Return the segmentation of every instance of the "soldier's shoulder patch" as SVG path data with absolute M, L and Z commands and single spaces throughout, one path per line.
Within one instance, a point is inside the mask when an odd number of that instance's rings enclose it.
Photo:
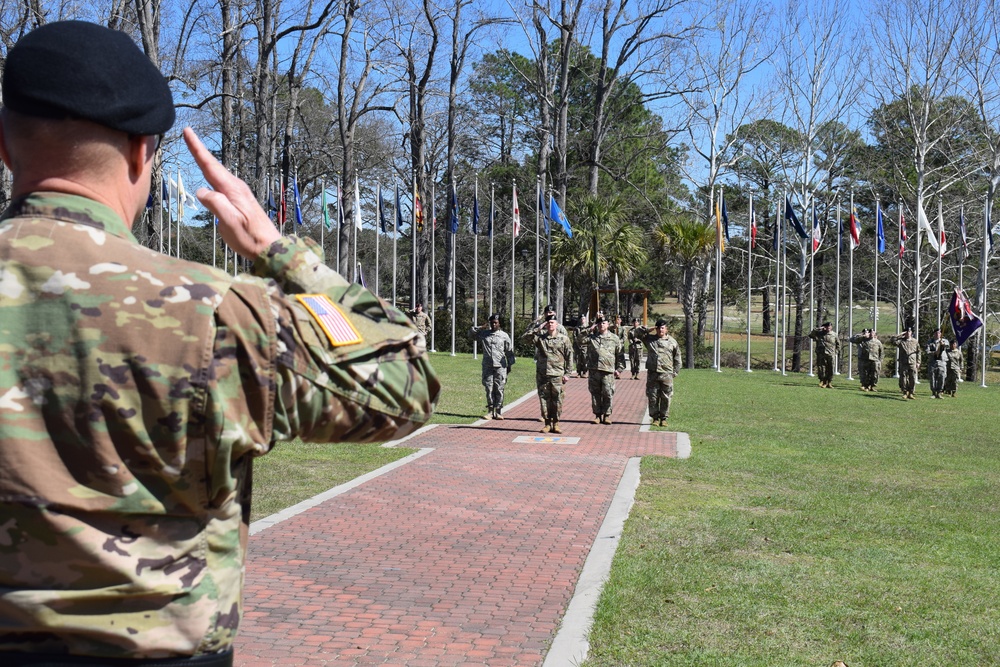
M 342 310 L 325 294 L 300 294 L 295 296 L 320 326 L 333 346 L 340 346 L 360 343 L 363 339 L 357 330 L 344 314 Z

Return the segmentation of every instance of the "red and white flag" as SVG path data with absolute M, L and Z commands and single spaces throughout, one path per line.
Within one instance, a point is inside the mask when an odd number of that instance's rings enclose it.
M 513 186 L 513 206 L 512 210 L 513 230 L 513 236 L 517 237 L 520 231 L 520 216 L 516 185 Z

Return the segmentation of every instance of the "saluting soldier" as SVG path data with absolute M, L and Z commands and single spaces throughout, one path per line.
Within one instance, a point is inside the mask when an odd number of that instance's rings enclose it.
M 12 173 L 12 200 L 0 223 L 0 402 L 0 665 L 230 666 L 241 613 L 253 459 L 297 438 L 317 442 L 385 440 L 410 432 L 429 418 L 440 389 L 420 335 L 402 312 L 325 266 L 320 247 L 306 238 L 280 235 L 250 189 L 217 161 L 189 127 L 183 131 L 187 148 L 208 184 L 196 196 L 215 217 L 224 242 L 253 264 L 252 275 L 235 277 L 212 267 L 163 255 L 139 245 L 131 231 L 145 209 L 160 140 L 176 121 L 169 83 L 127 34 L 82 21 L 49 22 L 24 36 L 5 54 L 0 117 L 0 156 Z
M 962 372 L 963 360 L 963 354 L 961 349 L 957 344 L 955 340 L 950 342 L 948 367 L 947 376 L 945 381 L 944 392 L 952 397 L 956 397 L 957 385 Z
M 637 327 L 635 336 L 645 345 L 647 352 L 646 368 L 647 372 L 646 389 L 649 415 L 653 425 L 665 426 L 668 418 L 673 392 L 673 379 L 677 377 L 682 364 L 678 343 L 668 332 L 666 319 L 658 319 L 653 330 Z
M 834 370 L 834 360 L 839 351 L 840 342 L 833 330 L 831 322 L 825 322 L 822 326 L 815 329 L 809 333 L 809 338 L 815 341 L 816 367 L 820 387 L 831 388 Z
M 514 358 L 512 341 L 506 332 L 502 331 L 499 315 L 494 313 L 488 318 L 488 323 L 479 327 L 472 327 L 469 333 L 470 337 L 482 344 L 482 383 L 486 391 L 487 411 L 483 418 L 503 420 L 504 392 L 508 373 Z
M 611 424 L 612 405 L 616 380 L 625 367 L 624 356 L 624 348 L 621 338 L 609 331 L 609 322 L 599 315 L 595 322 L 596 330 L 587 340 L 588 370 L 590 374 L 588 385 L 592 399 L 592 409 L 595 416 L 593 423 Z
M 928 345 L 930 387 L 933 398 L 942 399 L 949 366 L 949 342 L 941 336 L 940 330 L 935 330 L 933 339 Z
M 884 347 L 881 341 L 878 337 L 874 329 L 868 329 L 869 340 L 868 345 L 868 356 L 871 363 L 871 373 L 869 381 L 869 391 L 875 391 L 877 387 L 881 374 L 884 354 Z
M 536 385 L 540 399 L 541 415 L 545 424 L 540 432 L 562 433 L 559 423 L 564 395 L 564 387 L 573 364 L 573 351 L 568 336 L 558 331 L 559 324 L 555 315 L 551 313 L 540 330 L 530 330 L 523 335 L 524 338 L 531 338 L 536 349 L 535 359 L 536 363 Z
M 920 363 L 920 346 L 917 340 L 913 335 L 912 328 L 907 327 L 901 334 L 890 337 L 887 341 L 897 346 L 897 353 L 899 372 L 899 387 L 905 398 L 913 400 L 916 377 L 919 371 Z
M 592 330 L 588 322 L 588 316 L 585 314 L 581 314 L 578 326 L 573 329 L 573 342 L 576 365 L 577 376 L 581 378 L 586 378 L 587 372 L 586 341 L 589 337 Z

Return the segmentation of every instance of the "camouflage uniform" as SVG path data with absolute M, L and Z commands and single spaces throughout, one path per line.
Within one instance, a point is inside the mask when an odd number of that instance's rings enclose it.
M 827 331 L 825 327 L 819 327 L 809 333 L 809 338 L 815 341 L 816 363 L 817 374 L 820 381 L 820 386 L 831 387 L 834 371 L 834 360 L 840 348 L 840 343 L 836 334 L 832 330 Z
M 587 373 L 587 365 L 586 342 L 592 332 L 589 324 L 585 326 L 581 325 L 574 328 L 573 342 L 576 364 L 576 369 L 578 377 L 586 377 Z
M 649 415 L 652 422 L 662 424 L 669 416 L 670 405 L 673 393 L 673 380 L 678 374 L 682 363 L 678 344 L 675 339 L 667 334 L 660 338 L 655 332 L 639 326 L 634 336 L 646 347 L 647 353 L 646 368 L 647 372 L 646 389 Z
M 862 390 L 875 390 L 881 370 L 881 364 L 883 352 L 882 342 L 876 337 L 863 333 L 850 337 L 849 342 L 858 346 L 858 360 L 859 378 Z
M 929 363 L 930 387 L 933 397 L 938 398 L 942 398 L 941 394 L 944 390 L 949 364 L 949 342 L 943 338 L 928 345 Z
M 210 267 L 168 257 L 138 245 L 123 221 L 106 206 L 78 196 L 38 192 L 14 200 L 0 222 L 0 614 L 0 641 L 4 650 L 138 658 L 203 655 L 229 649 L 241 617 L 242 570 L 246 552 L 252 459 L 295 437 L 316 442 L 378 440 L 408 432 L 429 418 L 440 387 L 419 337 L 403 314 L 322 264 L 310 241 L 284 236 L 254 262 L 255 278 L 234 278 Z M 360 343 L 335 345 L 294 294 L 319 293 L 336 303 L 362 339 Z
M 898 384 L 901 391 L 907 398 L 913 398 L 916 377 L 920 364 L 920 346 L 915 337 L 905 338 L 903 333 L 889 338 L 889 342 L 896 344 L 899 372 Z
M 628 328 L 624 341 L 628 346 L 628 350 L 630 369 L 633 379 L 637 379 L 640 371 L 641 360 L 643 344 L 640 332 L 643 328 L 638 326 Z
M 486 392 L 487 410 L 493 417 L 501 416 L 504 403 L 504 392 L 509 368 L 508 361 L 508 355 L 513 353 L 512 341 L 506 332 L 499 330 L 485 329 L 473 327 L 470 331 L 470 337 L 482 344 L 482 383 Z
M 568 337 L 557 330 L 553 336 L 546 331 L 529 331 L 523 336 L 532 338 L 536 349 L 535 357 L 536 365 L 536 385 L 540 399 L 541 415 L 546 424 L 546 430 L 553 424 L 558 425 L 564 396 L 563 382 L 573 365 L 573 349 Z
M 432 324 L 432 321 L 428 314 L 424 311 L 418 312 L 414 311 L 409 314 L 413 323 L 413 324 L 420 333 L 429 341 Z
M 882 367 L 884 352 L 884 347 L 881 341 L 874 334 L 869 341 L 867 354 L 871 365 L 870 371 L 871 373 L 868 385 L 871 391 L 875 391 L 882 371 Z
M 589 372 L 588 385 L 592 399 L 592 411 L 599 421 L 610 421 L 615 384 L 615 373 L 619 373 L 625 369 L 624 348 L 621 338 L 610 331 L 603 333 L 594 333 L 587 339 L 586 350 L 588 360 L 587 364 Z
M 954 397 L 956 394 L 958 380 L 961 376 L 963 361 L 963 354 L 959 346 L 949 350 L 949 358 L 947 374 L 944 387 L 944 392 Z

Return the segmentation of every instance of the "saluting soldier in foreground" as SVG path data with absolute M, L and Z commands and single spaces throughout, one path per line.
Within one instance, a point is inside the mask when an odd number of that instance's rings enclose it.
M 586 348 L 588 360 L 587 364 L 589 373 L 588 386 L 592 399 L 592 409 L 595 416 L 593 423 L 611 424 L 612 406 L 616 380 L 625 367 L 624 356 L 624 348 L 621 338 L 609 331 L 609 322 L 599 315 L 595 320 L 596 331 L 587 339 Z
M 912 334 L 912 328 L 907 327 L 901 334 L 890 337 L 887 341 L 897 346 L 897 352 L 899 379 L 898 378 L 899 387 L 905 398 L 913 400 L 916 377 L 920 366 L 920 346 L 917 340 Z
M 663 318 L 656 321 L 655 329 L 651 331 L 643 327 L 636 327 L 635 336 L 645 345 L 647 352 L 646 368 L 647 372 L 646 389 L 649 416 L 653 425 L 665 426 L 668 418 L 673 392 L 673 380 L 678 374 L 682 364 L 678 343 L 667 331 L 667 323 Z
M 573 364 L 573 353 L 571 343 L 565 334 L 558 331 L 559 324 L 555 315 L 551 313 L 540 330 L 530 330 L 523 335 L 524 338 L 531 338 L 536 349 L 535 359 L 536 363 L 536 385 L 540 399 L 541 415 L 545 424 L 540 432 L 562 433 L 559 423 L 564 394 L 564 387 Z
M 482 383 L 486 391 L 487 411 L 483 418 L 503 420 L 504 392 L 508 374 L 514 355 L 512 342 L 507 333 L 501 330 L 499 314 L 491 314 L 486 325 L 471 328 L 469 335 L 482 345 Z
M 933 398 L 942 399 L 949 366 L 949 342 L 941 336 L 941 331 L 936 330 L 932 341 L 928 346 L 930 386 Z
M 212 189 L 200 188 L 196 195 L 217 218 L 222 239 L 253 264 L 254 277 L 235 277 L 209 267 L 160 254 L 139 245 L 130 231 L 146 206 L 159 138 L 174 125 L 174 107 L 167 81 L 126 34 L 81 21 L 48 23 L 21 38 L 7 54 L 3 73 L 0 154 L 12 173 L 12 202 L 0 222 L 0 474 L 0 665 L 151 665 L 226 667 L 233 662 L 232 646 L 241 616 L 253 458 L 297 437 L 316 442 L 384 440 L 413 430 L 429 418 L 440 388 L 419 335 L 404 314 L 327 267 L 311 241 L 280 235 L 248 187 L 217 162 L 190 129 L 183 131 L 188 148 Z
M 834 360 L 839 351 L 840 342 L 833 330 L 831 322 L 825 322 L 822 326 L 815 329 L 809 333 L 809 338 L 815 341 L 816 367 L 820 387 L 831 388 L 834 371 Z

